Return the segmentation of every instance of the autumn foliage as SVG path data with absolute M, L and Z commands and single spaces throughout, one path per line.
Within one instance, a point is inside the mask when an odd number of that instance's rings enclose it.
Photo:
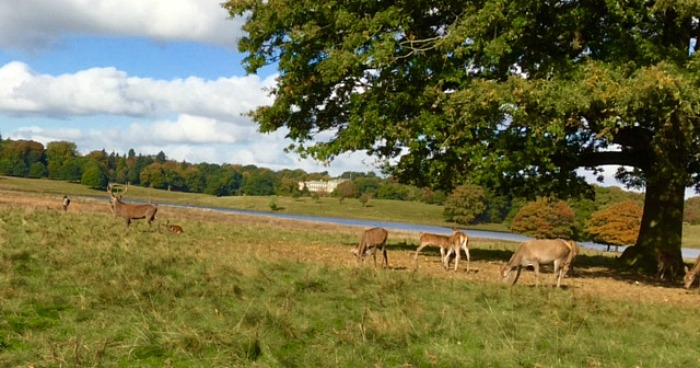
M 592 214 L 587 224 L 586 231 L 590 234 L 593 241 L 605 244 L 616 245 L 628 245 L 636 243 L 640 228 L 642 215 L 643 211 L 636 201 L 628 200 L 614 204 Z
M 457 186 L 454 191 L 445 199 L 443 216 L 446 220 L 466 225 L 471 223 L 486 210 L 486 194 L 484 189 L 478 185 L 468 184 Z
M 567 203 L 560 200 L 549 198 L 541 198 L 534 202 L 530 202 L 524 205 L 516 215 L 511 225 L 511 231 L 536 238 L 559 238 L 570 239 L 573 232 L 574 222 L 575 218 L 574 213 Z

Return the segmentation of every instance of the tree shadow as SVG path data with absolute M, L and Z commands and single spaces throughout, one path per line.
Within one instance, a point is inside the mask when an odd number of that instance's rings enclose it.
M 668 279 L 659 280 L 654 276 L 641 274 L 629 269 L 623 264 L 618 261 L 618 257 L 600 254 L 580 254 L 573 260 L 573 277 L 585 279 L 608 278 L 628 283 L 636 283 L 669 288 L 683 288 L 682 281 L 683 274 L 679 271 L 673 282 Z M 509 261 L 513 254 L 513 250 L 503 249 L 470 248 L 471 262 L 505 263 Z M 417 246 L 409 242 L 391 243 L 390 250 L 416 251 Z M 427 247 L 421 250 L 421 255 L 431 257 L 440 257 L 439 247 Z M 540 272 L 544 274 L 553 274 L 553 264 L 540 266 Z M 533 270 L 532 265 L 525 268 L 528 272 Z M 570 273 L 565 277 L 571 277 Z

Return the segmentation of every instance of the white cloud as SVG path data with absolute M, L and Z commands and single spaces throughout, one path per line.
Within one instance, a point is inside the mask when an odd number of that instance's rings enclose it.
M 22 50 L 39 51 L 60 43 L 62 37 L 87 34 L 94 35 L 125 36 L 144 37 L 158 41 L 188 41 L 218 45 L 231 48 L 235 46 L 235 40 L 242 35 L 240 19 L 231 20 L 228 13 L 220 5 L 220 1 L 210 0 L 51 0 L 0 1 L 0 47 Z
M 74 73 L 55 76 L 36 73 L 23 63 L 12 62 L 0 67 L 0 113 L 19 115 L 68 116 L 102 114 L 158 117 L 174 112 L 237 121 L 241 123 L 240 115 L 260 105 L 269 104 L 271 100 L 263 88 L 271 86 L 274 82 L 274 75 L 262 81 L 257 75 L 206 80 L 194 77 L 169 81 L 146 78 L 129 77 L 125 72 L 110 67 L 104 68 L 93 68 Z
M 275 84 L 275 75 L 262 79 L 256 75 L 207 79 L 194 76 L 180 79 L 167 80 L 135 76 L 113 67 L 96 67 L 63 74 L 41 74 L 24 62 L 13 61 L 0 66 L 0 119 L 3 123 L 0 132 L 4 138 L 36 140 L 45 144 L 52 141 L 65 140 L 76 143 L 81 153 L 104 149 L 109 152 L 126 153 L 130 148 L 141 154 L 153 154 L 163 151 L 171 159 L 192 162 L 251 164 L 276 170 L 300 168 L 307 171 L 328 171 L 336 175 L 346 171 L 365 171 L 375 169 L 365 163 L 370 160 L 362 153 L 342 155 L 330 167 L 283 152 L 290 142 L 285 138 L 286 130 L 263 135 L 258 132 L 258 126 L 243 114 L 255 108 L 273 102 L 265 90 Z M 231 19 L 218 0 L 25 0 L 0 2 L 0 51 L 11 50 L 40 57 L 45 50 L 80 41 L 81 36 L 149 39 L 158 43 L 187 41 L 231 49 L 242 34 L 242 19 Z
M 101 149 L 122 154 L 133 148 L 137 153 L 154 154 L 163 151 L 171 159 L 192 162 L 251 164 L 276 170 L 300 168 L 309 172 L 328 171 L 334 176 L 346 171 L 367 171 L 376 169 L 367 163 L 374 162 L 363 153 L 342 155 L 328 167 L 312 160 L 301 160 L 297 155 L 283 152 L 289 144 L 285 128 L 269 134 L 258 133 L 258 126 L 243 114 L 256 107 L 273 102 L 265 90 L 275 83 L 275 76 L 262 80 L 256 76 L 221 78 L 210 80 L 195 78 L 164 80 L 130 77 L 127 73 L 111 68 L 95 68 L 57 76 L 38 74 L 22 63 L 14 62 L 0 67 L 0 114 L 28 121 L 35 117 L 42 117 L 45 122 L 40 126 L 27 124 L 14 131 L 3 131 L 3 136 L 15 139 L 32 139 L 46 144 L 51 141 L 66 140 L 76 143 L 83 154 Z

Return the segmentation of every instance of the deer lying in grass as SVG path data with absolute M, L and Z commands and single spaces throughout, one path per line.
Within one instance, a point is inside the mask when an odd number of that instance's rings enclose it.
M 662 280 L 667 273 L 670 281 L 674 282 L 676 277 L 679 270 L 683 269 L 684 265 L 681 259 L 668 252 L 660 250 L 657 250 L 655 256 L 656 254 L 657 268 L 657 273 L 656 275 L 657 279 Z
M 118 195 L 113 193 L 112 184 L 108 184 L 107 192 L 108 192 L 111 198 L 110 205 L 115 217 L 124 217 L 126 220 L 127 229 L 129 229 L 132 220 L 145 219 L 149 226 L 149 231 L 152 227 L 152 223 L 155 219 L 156 214 L 158 209 L 157 205 L 151 204 L 128 204 L 123 202 L 122 198 L 128 189 L 128 184 L 126 190 Z
M 463 232 L 453 229 L 453 234 L 449 236 L 429 233 L 422 233 L 420 237 L 420 244 L 414 256 L 414 260 L 417 265 L 417 259 L 419 254 L 422 249 L 428 246 L 436 246 L 440 248 L 441 260 L 445 269 L 449 269 L 450 258 L 452 253 L 455 253 L 455 262 L 454 271 L 457 271 L 460 258 L 460 249 L 464 250 L 467 258 L 467 272 L 469 272 L 470 262 L 470 255 L 468 245 L 468 236 Z
M 167 220 L 165 225 L 164 225 L 167 230 L 171 232 L 176 234 L 180 234 L 184 233 L 184 231 L 182 227 L 178 225 L 171 225 L 169 224 L 169 220 Z
M 560 287 L 562 277 L 570 266 L 575 256 L 578 252 L 578 245 L 573 242 L 566 241 L 561 239 L 540 239 L 522 242 L 507 264 L 503 265 L 501 269 L 501 275 L 503 282 L 510 282 L 511 286 L 516 283 L 520 275 L 522 267 L 533 265 L 536 279 L 536 286 L 539 286 L 539 265 L 553 263 L 554 267 L 554 274 L 557 279 L 556 286 Z M 516 270 L 515 276 L 511 277 L 514 269 Z
M 687 266 L 684 266 L 685 273 L 684 280 L 684 288 L 689 289 L 693 282 L 697 277 L 700 272 L 700 256 L 698 256 L 693 267 L 689 270 Z M 700 281 L 698 286 L 700 291 Z
M 385 248 L 385 244 L 388 236 L 387 230 L 378 227 L 376 228 L 369 229 L 363 232 L 358 248 L 351 251 L 351 253 L 356 259 L 358 265 L 362 263 L 366 255 L 370 253 L 373 255 L 375 269 L 376 267 L 376 251 L 378 250 L 382 251 L 384 259 L 384 263 L 388 268 L 388 259 L 387 252 Z

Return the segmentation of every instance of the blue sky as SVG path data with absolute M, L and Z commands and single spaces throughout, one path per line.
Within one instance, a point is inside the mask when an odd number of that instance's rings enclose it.
M 347 171 L 368 171 L 376 169 L 373 159 L 360 152 L 340 156 L 327 166 L 283 152 L 290 142 L 285 138 L 286 130 L 263 135 L 257 131 L 257 125 L 243 114 L 258 106 L 271 103 L 271 99 L 263 89 L 274 85 L 277 71 L 274 66 L 264 68 L 256 75 L 246 75 L 241 65 L 243 55 L 238 53 L 235 46 L 242 33 L 242 19 L 231 19 L 218 0 L 91 0 L 86 8 L 84 0 L 25 0 L 0 2 L 0 133 L 3 138 L 36 140 L 44 144 L 60 140 L 75 142 L 83 155 L 96 150 L 126 154 L 131 147 L 138 153 L 155 154 L 162 150 L 171 159 L 192 162 L 251 164 L 276 170 L 298 168 L 310 172 L 328 171 L 332 176 Z M 612 177 L 616 167 L 607 167 L 603 185 L 618 185 Z
M 3 138 L 36 140 L 44 144 L 52 141 L 65 140 L 75 142 L 82 154 L 101 149 L 124 154 L 131 148 L 142 154 L 155 154 L 162 150 L 171 159 L 197 162 L 251 164 L 276 170 L 300 168 L 309 172 L 328 171 L 334 176 L 346 171 L 370 171 L 374 161 L 361 153 L 343 155 L 327 166 L 286 153 L 282 150 L 289 144 L 284 130 L 265 135 L 258 133 L 256 124 L 241 114 L 272 101 L 263 88 L 274 85 L 276 68 L 265 67 L 256 75 L 246 75 L 241 65 L 242 55 L 237 52 L 235 45 L 241 34 L 242 19 L 231 19 L 218 0 L 92 0 L 87 8 L 82 0 L 26 0 L 0 3 L 0 133 Z

